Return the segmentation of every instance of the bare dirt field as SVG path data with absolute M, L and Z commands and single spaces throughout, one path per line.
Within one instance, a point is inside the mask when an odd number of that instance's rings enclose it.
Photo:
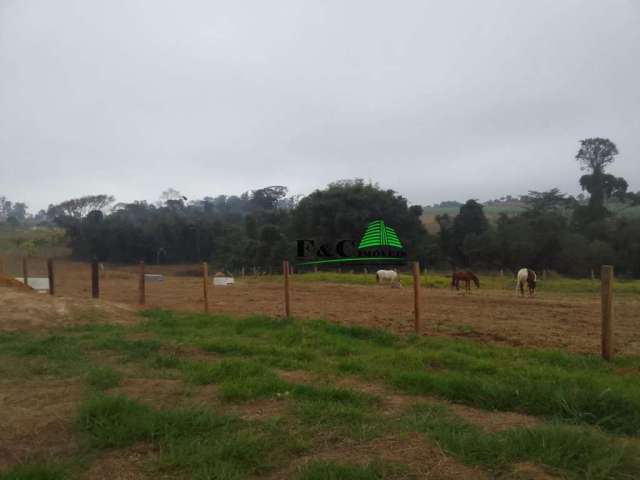
M 513 291 L 481 289 L 467 295 L 447 289 L 422 288 L 421 305 L 424 334 L 462 337 L 494 343 L 598 353 L 600 338 L 600 305 L 598 296 L 589 294 L 562 294 L 546 292 L 541 288 L 535 298 L 517 298 Z M 298 318 L 319 318 L 343 323 L 378 327 L 401 333 L 411 333 L 413 329 L 413 290 L 410 284 L 398 289 L 374 285 L 360 285 L 299 281 L 294 274 L 291 278 L 291 313 Z M 236 285 L 225 287 L 209 287 L 210 313 L 284 315 L 283 286 L 279 279 L 265 277 L 236 278 Z M 203 296 L 202 279 L 198 277 L 198 266 L 148 266 L 147 273 L 164 273 L 163 283 L 147 283 L 146 307 L 167 308 L 192 311 L 203 311 Z M 128 311 L 136 306 L 138 301 L 138 284 L 137 267 L 117 267 L 107 266 L 101 280 L 101 300 L 108 301 L 121 317 L 129 317 Z M 615 298 L 615 351 L 620 354 L 640 354 L 640 297 L 631 295 L 620 295 Z M 56 269 L 56 309 L 64 309 L 64 297 L 90 299 L 90 265 L 70 262 L 58 262 Z M 9 317 L 20 314 L 12 313 L 5 296 L 2 306 L 5 329 Z M 36 263 L 30 269 L 33 275 L 45 275 L 43 262 L 42 266 Z M 84 304 L 90 316 L 91 299 Z M 10 322 L 15 329 L 17 319 Z

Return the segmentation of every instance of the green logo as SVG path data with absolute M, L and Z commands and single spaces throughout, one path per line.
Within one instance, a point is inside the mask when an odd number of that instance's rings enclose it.
M 375 246 L 389 246 L 399 248 L 403 248 L 403 247 L 394 229 L 385 225 L 383 220 L 377 220 L 370 223 L 359 244 L 358 249 L 368 248 Z
M 325 243 L 317 244 L 315 240 L 307 239 L 298 240 L 297 247 L 297 258 L 302 262 L 297 265 L 344 264 L 372 265 L 385 264 L 394 264 L 398 265 L 406 263 L 406 252 L 397 234 L 393 228 L 386 225 L 383 220 L 379 219 L 369 223 L 360 241 L 356 246 L 356 242 L 352 240 L 337 240 L 335 244 Z

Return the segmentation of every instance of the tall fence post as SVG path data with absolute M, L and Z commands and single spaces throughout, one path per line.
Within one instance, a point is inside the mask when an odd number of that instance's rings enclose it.
M 53 259 L 49 258 L 47 261 L 48 280 L 49 282 L 49 293 L 50 295 L 54 295 L 55 291 L 55 281 L 54 272 Z
M 601 298 L 602 320 L 602 357 L 606 360 L 610 360 L 612 356 L 612 338 L 613 334 L 612 330 L 613 312 L 613 294 L 612 290 L 613 286 L 613 266 L 604 264 L 601 268 Z
M 285 310 L 285 314 L 288 319 L 290 316 L 290 302 L 289 279 L 289 263 L 286 259 L 283 262 L 284 287 Z
M 0 258 L 0 274 L 3 274 L 4 272 L 4 266 L 2 258 Z
M 146 294 L 145 287 L 146 289 L 145 280 L 145 262 L 140 260 L 139 267 L 139 305 L 143 306 L 146 302 Z
M 207 262 L 203 262 L 202 268 L 203 276 L 203 284 L 204 306 L 204 312 L 207 313 L 209 312 L 208 291 L 208 266 Z
M 416 335 L 419 335 L 421 331 L 420 318 L 420 269 L 419 262 L 413 262 L 413 273 L 414 295 L 414 323 L 415 331 Z
M 22 257 L 22 261 L 23 281 L 26 286 L 28 286 L 28 262 L 27 257 Z
M 99 267 L 98 260 L 94 259 L 91 265 L 91 278 L 92 294 L 92 298 L 99 298 L 100 294 L 99 277 Z

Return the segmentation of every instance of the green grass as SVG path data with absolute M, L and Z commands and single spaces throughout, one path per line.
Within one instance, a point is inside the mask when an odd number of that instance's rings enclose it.
M 554 274 L 546 280 L 542 280 L 540 273 L 538 280 L 537 289 L 538 294 L 552 293 L 556 294 L 590 294 L 599 295 L 600 289 L 600 280 L 576 279 L 564 277 Z M 376 285 L 375 276 L 373 272 L 367 274 L 361 273 L 340 273 L 327 271 L 325 272 L 312 272 L 295 274 L 292 281 L 297 282 L 324 282 L 360 285 Z M 511 293 L 515 292 L 515 281 L 509 272 L 505 271 L 505 276 L 501 276 L 495 272 L 476 272 L 480 279 L 481 289 L 507 291 Z M 421 276 L 421 286 L 428 288 L 434 288 L 451 289 L 450 272 L 438 272 L 430 271 L 426 274 Z M 616 279 L 614 286 L 614 293 L 628 295 L 640 295 L 640 280 Z M 400 273 L 399 277 L 402 284 L 408 286 L 413 284 L 413 276 L 407 273 Z M 273 281 L 281 281 L 281 276 L 275 276 L 263 277 Z
M 183 364 L 186 380 L 192 383 L 200 385 L 212 383 L 219 384 L 220 398 L 230 401 L 243 401 L 274 396 L 284 393 L 288 387 L 287 383 L 281 379 L 271 370 L 258 363 L 242 360 L 231 359 L 214 363 L 190 362 Z
M 176 469 L 189 471 L 196 478 L 238 479 L 267 472 L 282 464 L 288 456 L 300 451 L 303 447 L 301 443 L 290 436 L 281 424 L 276 423 L 244 421 L 236 417 L 217 413 L 210 410 L 192 409 L 157 410 L 122 396 L 96 395 L 85 400 L 80 409 L 78 428 L 87 435 L 91 445 L 96 448 L 123 448 L 140 441 L 151 442 L 160 446 L 160 461 L 162 468 L 170 472 Z
M 406 467 L 388 463 L 380 462 L 374 462 L 361 465 L 357 465 L 318 461 L 306 465 L 298 474 L 294 476 L 294 480 L 378 480 L 400 478 L 404 479 L 415 478 L 407 474 Z
M 161 345 L 157 340 L 132 340 L 125 338 L 125 332 L 117 327 L 89 324 L 85 326 L 58 329 L 50 333 L 0 332 L 0 358 L 13 360 L 0 362 L 0 372 L 6 378 L 20 378 L 26 376 L 49 376 L 68 377 L 85 374 L 92 368 L 91 356 L 99 355 L 100 350 L 118 353 L 120 361 L 124 363 L 146 359 L 156 354 Z
M 161 344 L 156 340 L 143 339 L 141 340 L 131 340 L 126 338 L 119 332 L 97 339 L 94 343 L 95 348 L 99 349 L 110 350 L 122 353 L 125 357 L 125 361 L 144 359 L 159 351 Z
M 181 360 L 177 354 L 171 353 L 166 354 L 158 354 L 149 359 L 149 364 L 152 368 L 163 369 L 174 369 L 179 368 L 181 364 Z
M 594 429 L 562 425 L 545 425 L 529 428 L 514 428 L 495 433 L 488 433 L 458 418 L 441 405 L 422 404 L 415 407 L 404 419 L 406 429 L 424 432 L 430 438 L 434 440 L 447 452 L 457 457 L 465 463 L 484 467 L 495 471 L 508 470 L 510 465 L 525 462 L 549 466 L 565 478 L 586 479 L 613 478 L 636 478 L 640 469 L 640 449 L 637 444 L 631 444 L 619 439 L 613 439 Z
M 4 361 L 0 361 L 0 372 L 4 378 L 22 378 L 32 376 L 72 376 L 80 374 L 86 370 L 86 356 L 75 339 L 60 332 L 50 334 L 36 335 L 19 332 L 13 333 L 0 333 L 0 358 L 4 358 Z
M 329 445 L 356 444 L 380 437 L 420 431 L 462 462 L 499 474 L 508 473 L 517 462 L 541 465 L 564 478 L 611 479 L 637 478 L 640 474 L 637 449 L 640 433 L 640 383 L 638 375 L 615 373 L 620 366 L 628 371 L 640 368 L 640 358 L 622 357 L 606 363 L 596 356 L 482 344 L 439 337 L 402 337 L 385 331 L 324 322 L 254 316 L 243 318 L 150 310 L 140 324 L 129 326 L 89 324 L 37 333 L 0 333 L 0 368 L 4 381 L 16 382 L 20 379 L 76 378 L 86 386 L 76 425 L 80 435 L 78 452 L 67 459 L 71 465 L 83 465 L 106 449 L 125 449 L 140 442 L 151 445 L 158 456 L 150 461 L 157 476 L 229 479 L 265 476 L 284 467 L 303 452 L 314 452 Z M 458 418 L 440 405 L 424 404 L 407 411 L 388 412 L 382 399 L 354 388 L 337 388 L 336 377 L 350 376 L 349 386 L 358 382 L 385 384 L 390 391 L 437 397 L 491 411 L 500 410 L 537 414 L 548 421 L 540 426 L 489 433 Z M 185 391 L 196 393 L 202 386 L 213 384 L 219 401 L 203 404 L 197 395 L 183 395 L 174 409 L 162 409 L 105 391 L 118 385 L 132 371 L 137 378 L 183 380 Z M 373 455 L 367 464 L 311 463 L 294 478 L 408 478 L 403 466 L 378 463 Z M 4 478 L 69 478 L 69 471 L 53 465 L 35 463 L 3 473 Z M 229 414 L 229 408 L 250 409 L 273 405 L 275 411 L 267 421 L 246 420 Z M 280 375 L 280 370 L 301 371 L 289 376 Z M 202 356 L 182 355 L 200 350 Z
M 222 365 L 208 364 L 194 368 L 191 381 L 206 380 L 222 382 L 221 387 L 235 398 L 273 395 L 287 387 L 266 368 L 302 369 L 320 373 L 356 375 L 367 380 L 381 381 L 409 394 L 428 394 L 490 410 L 513 410 L 573 422 L 597 425 L 612 432 L 636 435 L 640 434 L 640 382 L 632 382 L 612 371 L 615 364 L 640 365 L 640 359 L 619 359 L 611 365 L 595 356 L 489 345 L 444 338 L 403 338 L 377 330 L 341 326 L 321 321 L 270 320 L 261 325 L 260 317 L 240 319 L 158 311 L 145 313 L 150 320 L 143 328 L 155 332 L 163 338 L 197 345 L 214 350 L 220 345 L 228 345 Z M 234 358 L 241 362 L 225 374 L 226 362 Z M 237 377 L 229 372 L 239 371 Z
M 88 371 L 86 380 L 88 385 L 93 388 L 99 390 L 104 390 L 118 386 L 122 379 L 122 374 L 119 372 L 109 367 L 93 367 Z
M 374 408 L 380 401 L 374 396 L 351 390 L 315 384 L 306 384 L 294 383 L 283 380 L 270 368 L 256 362 L 238 359 L 230 359 L 213 363 L 195 362 L 184 362 L 181 367 L 184 371 L 186 381 L 197 385 L 217 384 L 219 398 L 228 402 L 243 402 L 267 398 L 291 401 L 293 413 L 306 425 L 316 430 L 333 429 L 352 436 L 364 437 L 372 435 L 375 429 L 368 430 L 367 425 L 373 423 Z
M 23 464 L 3 473 L 0 472 L 0 480 L 65 480 L 70 477 L 67 469 L 61 466 L 53 464 L 43 464 L 35 463 L 33 464 Z

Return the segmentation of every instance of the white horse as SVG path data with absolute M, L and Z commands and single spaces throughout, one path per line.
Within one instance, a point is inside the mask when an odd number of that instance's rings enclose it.
M 376 283 L 383 283 L 388 282 L 392 284 L 398 283 L 398 273 L 394 270 L 378 270 L 376 273 Z
M 536 274 L 533 270 L 526 268 L 522 268 L 517 272 L 516 289 L 516 296 L 519 290 L 521 296 L 524 296 L 524 287 L 525 283 L 527 284 L 529 295 L 533 296 L 535 291 L 537 280 Z

